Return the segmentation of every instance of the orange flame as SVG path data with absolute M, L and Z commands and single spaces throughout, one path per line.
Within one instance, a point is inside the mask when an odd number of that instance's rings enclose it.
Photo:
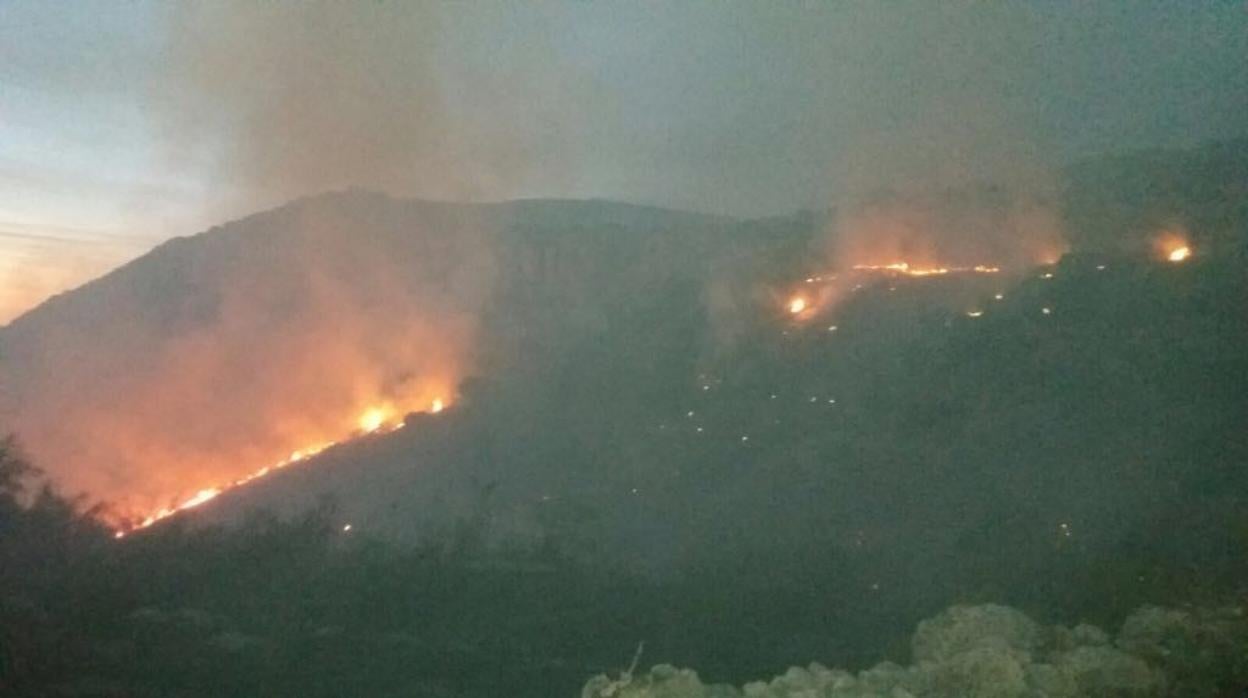
M 1000 273 L 1000 268 L 996 266 L 980 265 L 955 267 L 937 266 L 923 267 L 913 266 L 906 262 L 902 261 L 881 265 L 858 264 L 851 268 L 856 271 L 889 272 L 918 277 L 956 273 L 968 273 L 991 274 Z
M 1193 249 L 1187 236 L 1182 230 L 1166 230 L 1156 237 L 1153 244 L 1154 251 L 1158 258 L 1173 263 L 1181 263 L 1192 257 Z
M 364 412 L 358 419 L 358 425 L 361 431 L 367 433 L 371 433 L 379 429 L 386 421 L 388 417 L 388 410 L 380 407 L 372 407 Z
M 788 301 L 788 309 L 791 314 L 796 315 L 800 314 L 808 309 L 808 302 L 806 298 L 801 296 L 795 296 Z
M 284 459 L 224 484 L 199 490 L 194 495 L 178 504 L 163 507 L 145 516 L 136 524 L 121 527 L 114 532 L 114 537 L 120 539 L 135 531 L 147 528 L 178 513 L 192 509 L 216 498 L 223 493 L 242 486 L 289 466 L 306 460 L 334 446 L 358 436 L 372 434 L 387 426 L 389 431 L 396 431 L 406 425 L 403 421 L 393 421 L 394 407 L 387 405 L 369 407 L 358 419 L 358 431 L 340 441 L 333 440 L 316 443 L 294 451 Z M 435 398 L 427 411 L 430 415 L 442 412 L 446 406 L 443 398 Z

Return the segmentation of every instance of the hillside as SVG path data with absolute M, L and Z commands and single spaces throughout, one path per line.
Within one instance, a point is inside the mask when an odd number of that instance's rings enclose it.
M 1248 291 L 1239 269 L 1209 258 L 1178 267 L 1118 258 L 1099 270 L 1072 259 L 1006 290 L 997 279 L 890 279 L 865 287 L 832 315 L 797 325 L 781 319 L 761 323 L 718 358 L 697 360 L 701 339 L 682 321 L 683 334 L 664 329 L 682 298 L 675 292 L 631 325 L 603 329 L 547 367 L 475 381 L 461 403 L 438 416 L 416 418 L 402 431 L 341 446 L 304 465 L 210 504 L 200 516 L 236 521 L 252 510 L 301 511 L 330 496 L 354 535 L 421 540 L 449 521 L 473 522 L 492 538 L 515 544 L 572 546 L 577 552 L 648 570 L 732 566 L 743 583 L 805 586 L 806 577 L 861 568 L 868 577 L 847 583 L 859 590 L 938 600 L 958 590 L 1015 594 L 1028 587 L 1037 600 L 1062 592 L 1078 597 L 1087 587 L 1062 588 L 1067 572 L 1089 573 L 1086 564 L 1110 565 L 1119 551 L 1130 550 L 1132 568 L 1161 576 L 1140 586 L 1145 596 L 1158 585 L 1216 582 L 1162 578 L 1190 565 L 1204 574 L 1235 562 L 1242 529 L 1245 400 L 1242 395 L 1248 322 L 1227 303 Z M 637 353 L 617 350 L 639 335 L 651 338 Z
M 113 503 L 119 513 L 141 512 L 256 471 L 296 450 L 359 435 L 355 416 L 376 405 L 413 428 L 351 441 L 212 503 L 204 520 L 235 520 L 258 508 L 295 513 L 332 494 L 357 532 L 414 541 L 463 520 L 488 520 L 491 539 L 525 543 L 572 535 L 587 550 L 603 542 L 641 568 L 725 562 L 744 549 L 785 557 L 786 540 L 816 537 L 830 549 L 888 548 L 899 538 L 918 550 L 997 545 L 976 539 L 975 527 L 1005 530 L 992 517 L 1008 517 L 1018 536 L 1036 543 L 1077 529 L 1082 546 L 1112 546 L 1168 506 L 1162 492 L 1184 476 L 1200 443 L 1223 444 L 1207 457 L 1234 461 L 1244 323 L 1229 304 L 1242 295 L 1242 143 L 1180 153 L 1148 153 L 1091 160 L 1069 168 L 1065 203 L 1075 248 L 1057 267 L 932 277 L 867 274 L 806 286 L 802 277 L 820 272 L 834 213 L 742 221 L 605 202 L 538 201 L 469 206 L 404 200 L 358 191 L 314 197 L 167 245 L 78 291 L 53 299 L 0 331 L 4 415 L 37 461 L 66 487 Z M 1200 254 L 1182 267 L 1159 264 L 1141 247 L 1145 218 L 1184 228 Z M 810 291 L 818 304 L 795 322 L 781 308 L 793 289 Z M 734 511 L 763 511 L 768 524 L 734 532 Z M 711 536 L 732 541 L 713 556 L 702 548 Z M 433 402 L 452 406 L 440 415 L 417 417 Z M 1146 207 L 1146 192 L 1168 192 Z
M 744 221 L 603 202 L 535 201 L 485 205 L 434 204 L 356 191 L 315 197 L 164 246 L 115 273 L 49 302 L 0 331 L 5 409 L 35 460 L 71 487 L 160 498 L 249 474 L 311 438 L 340 442 L 117 542 L 106 539 L 64 584 L 79 598 L 110 599 L 59 620 L 94 628 L 88 655 L 155 696 L 224 675 L 238 694 L 276 682 L 300 694 L 399 693 L 417 679 L 455 695 L 572 693 L 591 673 L 617 672 L 643 638 L 647 662 L 695 666 L 711 681 L 742 682 L 814 659 L 852 668 L 883 656 L 905 661 L 896 644 L 920 620 L 956 602 L 1010 603 L 1044 624 L 1088 621 L 1111 628 L 1142 604 L 1222 603 L 1243 593 L 1248 395 L 1244 196 L 1236 179 L 1195 184 L 1156 204 L 1167 224 L 1111 216 L 1157 186 L 1117 183 L 1115 172 L 1169 172 L 1148 158 L 1091 162 L 1070 170 L 1087 184 L 1066 198 L 1072 249 L 1055 265 L 925 274 L 828 266 L 835 211 Z M 1174 227 L 1191 242 L 1191 255 L 1168 262 L 1145 243 Z M 356 426 L 357 415 L 376 404 L 388 409 L 373 432 Z
M 1187 229 L 1201 246 L 1215 246 L 1225 253 L 1245 254 L 1244 228 L 1248 223 L 1248 139 L 1212 143 L 1186 150 L 1153 150 L 1109 154 L 1076 162 L 1063 173 L 1063 207 L 1069 233 L 1075 247 L 1084 251 L 1146 253 L 1152 233 L 1160 228 L 1177 226 Z
M 359 192 L 310 198 L 191 237 L 173 240 L 107 276 L 49 301 L 0 330 L 0 419 L 21 437 L 31 454 L 65 489 L 114 503 L 120 513 L 149 510 L 214 484 L 235 479 L 299 450 L 349 435 L 362 412 L 381 407 L 388 421 L 455 397 L 458 382 L 517 342 L 559 343 L 562 336 L 602 323 L 606 308 L 620 301 L 624 283 L 653 284 L 683 277 L 700 284 L 713 257 L 708 232 L 721 223 L 715 218 L 622 205 L 588 202 L 526 202 L 480 206 L 437 204 Z M 486 321 L 494 328 L 491 343 L 481 340 Z

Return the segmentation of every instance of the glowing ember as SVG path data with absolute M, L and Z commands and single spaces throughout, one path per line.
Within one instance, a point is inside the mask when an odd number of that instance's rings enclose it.
M 1180 263 L 1190 259 L 1193 254 L 1193 249 L 1186 232 L 1181 229 L 1171 229 L 1161 232 L 1153 241 L 1154 253 L 1158 259 L 1172 263 Z
M 1167 255 L 1167 260 L 1176 263 L 1181 262 L 1189 258 L 1192 254 L 1190 246 L 1183 245 L 1172 250 Z
M 439 398 L 435 398 L 431 404 L 430 413 L 435 414 L 439 413 L 444 410 L 444 405 L 443 400 Z
M 789 301 L 788 308 L 790 313 L 796 315 L 805 311 L 808 307 L 808 303 L 806 299 L 800 296 L 796 296 Z

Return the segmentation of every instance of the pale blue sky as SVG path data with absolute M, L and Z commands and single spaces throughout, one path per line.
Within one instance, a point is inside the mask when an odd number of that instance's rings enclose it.
M 829 204 L 847 189 L 936 176 L 1030 176 L 1090 151 L 1186 144 L 1244 134 L 1248 104 L 1248 6 L 1241 2 L 832 3 L 736 3 L 705 0 L 667 3 L 197 3 L 0 0 L 0 323 L 56 290 L 72 286 L 146 250 L 155 243 L 305 193 L 356 185 L 436 198 L 493 199 L 526 196 L 598 196 L 745 215 L 762 215 Z

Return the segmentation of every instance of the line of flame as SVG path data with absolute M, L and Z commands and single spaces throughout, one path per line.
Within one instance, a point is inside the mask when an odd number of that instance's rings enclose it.
M 114 533 L 114 538 L 120 539 L 133 532 L 144 529 L 179 513 L 199 506 L 234 488 L 240 487 L 277 471 L 306 460 L 336 445 L 361 437 L 382 432 L 393 432 L 403 428 L 406 423 L 401 421 L 388 425 L 382 425 L 376 428 L 362 430 L 355 435 L 339 440 L 330 440 L 296 450 L 284 459 L 224 484 L 199 490 L 193 496 L 178 504 L 161 508 L 147 516 L 138 523 L 128 527 L 117 529 Z M 442 399 L 435 399 L 427 413 L 434 414 L 440 413 L 444 408 Z
M 915 267 L 903 261 L 884 265 L 855 265 L 851 268 L 856 271 L 893 272 L 917 277 L 955 273 L 970 273 L 993 274 L 1001 272 L 999 267 L 986 265 L 979 265 L 960 267 Z

